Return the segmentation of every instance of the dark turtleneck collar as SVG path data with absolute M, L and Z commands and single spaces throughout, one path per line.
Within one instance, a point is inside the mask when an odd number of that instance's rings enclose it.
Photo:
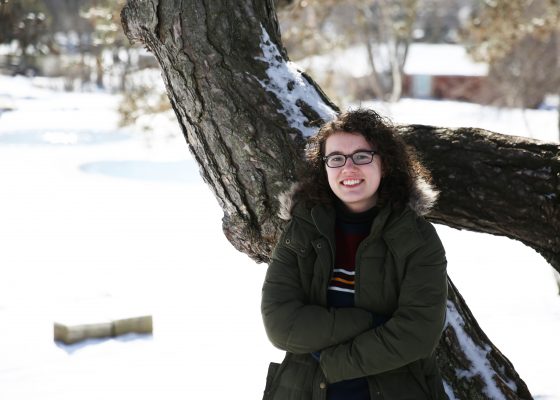
M 379 211 L 379 207 L 374 206 L 369 209 L 365 211 L 356 213 L 349 210 L 341 201 L 337 199 L 334 203 L 336 212 L 336 219 L 348 223 L 370 223 L 374 220 L 377 215 Z

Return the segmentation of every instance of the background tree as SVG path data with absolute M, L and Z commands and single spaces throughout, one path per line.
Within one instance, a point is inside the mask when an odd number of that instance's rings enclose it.
M 107 64 L 103 59 L 107 52 L 111 54 L 111 64 L 113 68 L 120 68 L 120 89 L 124 91 L 126 84 L 126 79 L 131 67 L 131 57 L 128 44 L 124 35 L 120 27 L 120 21 L 119 10 L 125 5 L 125 0 L 92 0 L 85 4 L 80 11 L 80 16 L 88 21 L 93 28 L 91 44 L 91 50 L 95 57 L 96 65 L 96 83 L 99 88 L 104 87 L 104 72 Z
M 223 231 L 234 246 L 258 261 L 266 262 L 283 224 L 278 214 L 280 200 L 297 177 L 306 136 L 313 133 L 317 122 L 330 118 L 337 110 L 314 82 L 289 62 L 280 38 L 273 0 L 240 0 L 233 2 L 162 0 L 129 0 L 122 13 L 125 31 L 130 39 L 145 44 L 158 58 L 170 100 L 191 151 L 199 164 L 202 176 L 213 191 L 224 212 Z M 437 207 L 429 216 L 432 220 L 455 227 L 503 235 L 517 239 L 536 249 L 556 268 L 560 269 L 560 239 L 556 233 L 560 222 L 560 149 L 557 145 L 500 135 L 477 129 L 448 129 L 420 126 L 402 126 L 400 131 L 407 142 L 417 148 L 433 171 L 435 183 L 443 193 Z M 458 292 L 450 281 L 447 326 L 437 351 L 439 364 L 443 372 L 448 393 L 459 399 L 531 398 L 528 389 L 511 364 L 483 333 Z
M 88 88 L 91 82 L 97 80 L 95 76 L 95 65 L 91 63 L 92 55 L 92 39 L 94 32 L 94 28 L 89 21 L 81 16 L 82 10 L 90 5 L 91 0 L 44 0 L 45 5 L 49 10 L 52 16 L 54 29 L 51 35 L 59 37 L 55 44 L 58 48 L 59 60 L 59 64 L 64 71 L 56 71 L 54 75 L 63 75 L 65 79 L 65 90 L 85 89 Z
M 20 1 L 8 1 L 0 5 L 0 44 L 18 44 L 12 58 L 11 73 L 23 73 L 27 70 L 31 70 L 35 73 L 67 77 L 67 89 L 74 89 L 77 81 L 82 88 L 93 80 L 98 88 L 105 87 L 108 81 L 108 89 L 116 89 L 124 90 L 127 77 L 133 66 L 129 43 L 121 30 L 119 13 L 124 4 L 124 0 L 24 0 Z M 55 63 L 45 63 L 44 55 L 57 58 Z M 112 82 L 117 78 L 119 83 Z
M 50 51 L 52 44 L 52 39 L 49 33 L 49 28 L 51 24 L 51 16 L 45 7 L 42 1 L 32 0 L 22 0 L 18 2 L 6 1 L 0 4 L 0 43 L 15 43 L 17 46 L 14 56 L 18 59 L 13 61 L 13 73 L 31 74 L 35 74 L 38 70 L 36 62 L 36 58 L 42 54 L 46 54 Z
M 472 55 L 478 60 L 488 62 L 491 67 L 489 76 L 490 80 L 498 90 L 499 97 L 492 99 L 496 104 L 526 108 L 536 108 L 541 104 L 547 94 L 555 94 L 560 96 L 560 2 L 553 0 L 495 0 L 481 3 L 473 10 L 470 20 L 463 33 L 463 41 Z M 560 137 L 560 103 L 558 124 Z
M 434 43 L 458 43 L 460 39 L 459 35 L 462 28 L 471 12 L 477 0 L 418 0 L 416 20 L 413 29 L 413 38 L 415 42 Z
M 417 8 L 417 0 L 388 1 L 382 0 L 380 1 L 360 2 L 356 4 L 360 16 L 357 20 L 363 31 L 364 40 L 367 50 L 369 63 L 372 70 L 371 78 L 372 86 L 377 98 L 394 102 L 401 98 L 404 81 L 404 66 L 407 56 L 409 46 L 412 40 L 412 29 L 416 18 Z
M 412 38 L 413 28 L 416 18 L 418 0 L 408 0 L 389 1 L 383 0 L 348 0 L 342 1 L 326 0 L 301 0 L 292 2 L 281 9 L 279 17 L 287 48 L 296 59 L 315 54 L 320 54 L 350 45 L 363 45 L 367 51 L 367 59 L 370 67 L 369 86 L 374 97 L 382 100 L 397 101 L 402 93 L 404 78 L 403 68 Z

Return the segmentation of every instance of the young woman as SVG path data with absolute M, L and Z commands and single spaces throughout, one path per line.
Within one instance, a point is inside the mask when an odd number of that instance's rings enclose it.
M 282 400 L 325 399 L 329 400 L 410 399 L 446 399 L 434 352 L 445 324 L 447 285 L 445 252 L 433 226 L 422 218 L 437 197 L 428 184 L 428 174 L 387 121 L 371 110 L 358 110 L 344 113 L 324 125 L 310 141 L 307 154 L 310 175 L 298 186 L 290 212 L 291 218 L 274 251 L 264 283 L 262 297 L 262 314 L 267 335 L 273 344 L 287 352 L 282 364 L 270 363 L 264 398 Z

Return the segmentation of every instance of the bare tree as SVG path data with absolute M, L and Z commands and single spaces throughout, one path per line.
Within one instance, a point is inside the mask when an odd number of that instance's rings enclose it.
M 525 108 L 538 108 L 548 93 L 555 91 L 556 87 L 560 88 L 560 73 L 557 72 L 560 67 L 559 56 L 556 49 L 556 35 L 552 35 L 544 40 L 537 39 L 531 36 L 524 37 L 514 44 L 506 55 L 491 62 L 488 78 L 493 89 L 491 93 L 495 96 L 487 99 L 490 103 L 501 106 Z
M 501 96 L 494 101 L 507 106 L 536 107 L 541 103 L 546 94 L 560 94 L 560 3 L 556 1 L 540 0 L 497 0 L 490 2 L 482 2 L 473 11 L 470 20 L 463 33 L 463 40 L 472 55 L 478 60 L 487 62 L 491 65 L 490 78 Z M 558 105 L 559 115 L 558 126 L 560 139 L 560 103 Z
M 417 6 L 417 0 L 405 0 L 396 2 L 384 0 L 375 0 L 377 1 L 355 2 L 356 6 L 362 18 L 358 20 L 364 34 L 364 42 L 367 48 L 368 58 L 372 72 L 371 76 L 372 86 L 378 98 L 394 102 L 401 98 L 403 86 L 404 66 L 412 38 L 412 30 L 416 18 Z
M 83 7 L 80 12 L 81 17 L 87 20 L 93 29 L 90 51 L 95 56 L 96 74 L 96 85 L 99 87 L 105 87 L 104 81 L 106 65 L 103 59 L 105 51 L 112 51 L 113 66 L 122 67 L 120 73 L 120 90 L 125 91 L 127 75 L 131 68 L 130 52 L 121 29 L 118 29 L 118 21 L 119 17 L 118 12 L 125 4 L 125 0 L 89 0 Z M 121 60 L 121 50 L 127 56 Z
M 202 175 L 213 191 L 224 212 L 223 225 L 224 233 L 235 247 L 258 261 L 266 262 L 284 223 L 278 217 L 279 199 L 297 177 L 306 136 L 312 134 L 316 123 L 331 117 L 337 110 L 310 78 L 296 69 L 290 62 L 282 45 L 273 0 L 238 0 L 234 2 L 202 0 L 129 0 L 122 13 L 124 27 L 128 37 L 147 46 L 158 58 L 170 99 L 190 149 L 199 164 Z M 560 146 L 501 135 L 475 129 L 447 129 L 422 126 L 402 126 L 401 131 L 406 141 L 417 148 L 433 170 L 435 182 L 442 192 L 441 202 L 429 217 L 434 221 L 452 226 L 514 237 L 541 252 L 554 267 L 560 270 L 560 237 L 556 234 L 560 221 Z M 511 364 L 484 334 L 453 284 L 449 281 L 448 323 L 437 351 L 439 364 L 444 376 L 448 393 L 457 399 L 530 399 L 530 392 Z
M 36 58 L 49 52 L 51 48 L 52 42 L 50 35 L 50 30 L 51 16 L 46 9 L 42 2 L 35 0 L 24 0 L 19 2 L 0 2 L 0 43 L 8 44 L 15 43 L 18 49 L 16 53 L 18 59 L 14 63 L 12 72 L 23 74 L 34 74 L 38 72 L 38 66 Z
M 371 71 L 368 78 L 375 97 L 383 100 L 396 101 L 401 97 L 403 85 L 403 70 L 412 36 L 417 10 L 417 0 L 400 0 L 396 1 L 378 0 L 347 0 L 343 1 L 325 0 L 305 0 L 293 2 L 283 8 L 280 14 L 280 20 L 283 26 L 282 30 L 287 42 L 287 48 L 300 57 L 316 53 L 320 53 L 345 46 L 351 43 L 363 45 L 367 51 L 367 57 Z

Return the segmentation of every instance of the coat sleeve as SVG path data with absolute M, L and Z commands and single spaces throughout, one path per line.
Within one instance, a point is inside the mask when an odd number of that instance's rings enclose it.
M 391 318 L 383 325 L 362 334 L 343 344 L 334 346 L 321 352 L 320 365 L 327 379 L 331 383 L 353 378 L 376 374 L 401 367 L 418 359 L 428 357 L 436 348 L 445 324 L 447 289 L 446 259 L 443 247 L 432 225 L 426 222 L 424 227 L 428 232 L 428 240 L 408 257 L 406 274 L 401 285 L 397 309 Z
M 373 320 L 371 313 L 363 309 L 351 308 L 330 309 L 319 305 L 309 304 L 302 286 L 298 257 L 292 249 L 284 246 L 283 235 L 273 253 L 271 262 L 268 268 L 262 291 L 261 311 L 266 332 L 271 343 L 281 349 L 295 354 L 312 353 L 347 341 L 372 328 Z

